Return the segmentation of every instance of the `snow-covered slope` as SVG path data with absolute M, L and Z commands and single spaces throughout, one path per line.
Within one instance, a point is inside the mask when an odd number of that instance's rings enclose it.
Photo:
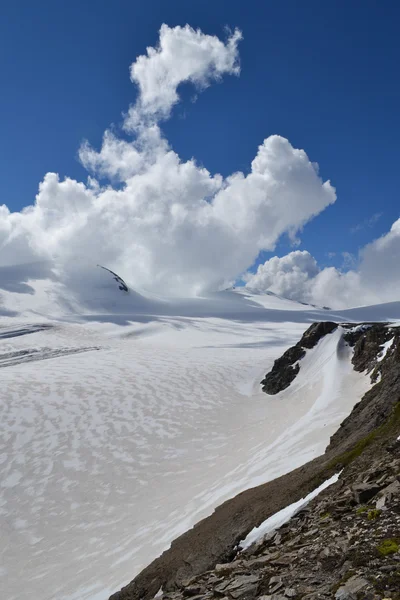
M 306 306 L 268 294 L 262 295 L 243 290 L 226 291 L 198 299 L 161 298 L 142 292 L 124 289 L 112 274 L 97 268 L 84 283 L 72 275 L 69 286 L 50 279 L 25 282 L 26 288 L 3 290 L 0 326 L 0 363 L 3 393 L 0 408 L 0 476 L 1 571 L 3 600 L 15 600 L 27 595 L 44 600 L 100 600 L 129 580 L 177 536 L 233 494 L 286 472 L 322 452 L 337 426 L 368 387 L 368 379 L 350 369 L 349 350 L 343 343 L 339 329 L 319 342 L 303 359 L 300 373 L 291 387 L 272 398 L 260 392 L 259 383 L 276 358 L 299 338 L 313 320 L 344 320 L 400 318 L 400 304 L 339 313 Z

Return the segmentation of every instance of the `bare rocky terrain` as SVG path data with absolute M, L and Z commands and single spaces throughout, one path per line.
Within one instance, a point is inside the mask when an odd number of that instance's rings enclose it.
M 178 589 L 164 594 L 165 600 L 220 598 L 232 599 L 261 597 L 265 600 L 283 600 L 287 598 L 334 598 L 341 600 L 387 598 L 398 599 L 400 591 L 400 442 L 398 441 L 380 453 L 375 444 L 350 466 L 339 482 L 321 494 L 287 523 L 245 551 L 237 553 L 233 561 L 217 565 L 214 569 L 192 578 Z
M 346 325 L 345 341 L 355 348 L 352 361 L 355 369 L 368 372 L 374 385 L 363 397 L 333 436 L 324 455 L 281 477 L 240 494 L 217 508 L 214 513 L 174 541 L 169 549 L 145 569 L 127 586 L 112 596 L 110 600 L 152 599 L 161 589 L 164 600 L 215 598 L 227 600 L 261 597 L 265 600 L 282 600 L 286 598 L 334 598 L 338 600 L 400 598 L 400 442 L 397 438 L 400 434 L 400 330 L 387 324 L 366 323 L 358 326 Z M 283 526 L 245 551 L 241 551 L 239 544 L 252 529 L 283 508 L 302 498 L 340 470 L 339 481 L 327 489 Z M 302 350 L 313 347 L 323 335 L 329 335 L 338 325 L 333 323 L 312 325 L 291 353 L 287 350 L 285 360 L 273 367 L 275 384 L 283 371 L 282 382 L 286 383 L 285 371 L 301 358 Z

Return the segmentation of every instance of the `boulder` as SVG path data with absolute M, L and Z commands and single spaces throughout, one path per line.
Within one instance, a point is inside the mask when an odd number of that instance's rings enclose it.
M 375 496 L 377 495 L 382 488 L 382 486 L 380 486 L 375 483 L 360 483 L 352 486 L 352 490 L 355 501 L 359 504 L 364 504 L 368 502 Z
M 376 504 L 376 508 L 379 510 L 383 509 L 392 499 L 395 496 L 400 496 L 400 481 L 396 480 L 379 492 L 378 497 Z
M 226 586 L 223 588 L 224 594 L 228 593 L 232 598 L 236 599 L 244 597 L 254 596 L 256 593 L 259 585 L 260 579 L 258 575 L 242 575 L 237 577 Z
M 349 579 L 345 584 L 340 587 L 335 594 L 335 600 L 357 600 L 358 594 L 366 588 L 370 584 L 366 580 L 360 577 L 354 576 Z

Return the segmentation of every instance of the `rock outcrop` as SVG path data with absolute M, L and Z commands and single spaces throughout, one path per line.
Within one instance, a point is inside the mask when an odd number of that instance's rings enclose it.
M 329 450 L 341 445 L 351 448 L 360 438 L 364 439 L 381 425 L 390 415 L 394 406 L 400 399 L 400 328 L 380 323 L 366 326 L 359 326 L 345 334 L 345 338 L 350 344 L 354 344 L 354 351 L 352 362 L 356 371 L 367 371 L 375 384 L 364 396 L 361 402 L 355 406 L 351 414 L 345 419 L 336 433 L 332 436 Z M 391 343 L 389 348 L 387 342 Z
M 338 326 L 338 323 L 326 322 L 313 323 L 306 331 L 299 342 L 294 346 L 290 348 L 279 358 L 275 361 L 272 369 L 261 382 L 262 390 L 268 394 L 274 395 L 287 388 L 295 378 L 301 368 L 299 362 L 305 355 L 307 349 L 311 349 L 326 335 L 333 332 Z

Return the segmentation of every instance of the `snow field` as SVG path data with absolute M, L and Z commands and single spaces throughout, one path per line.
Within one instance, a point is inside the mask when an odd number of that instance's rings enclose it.
M 237 292 L 225 292 L 207 299 L 166 301 L 152 299 L 147 308 L 159 314 L 148 313 L 142 296 L 138 312 L 124 296 L 124 306 L 113 313 L 91 311 L 82 306 L 79 313 L 57 313 L 61 306 L 77 306 L 71 301 L 53 304 L 50 320 L 39 305 L 14 317 L 3 317 L 0 330 L 0 361 L 3 393 L 0 408 L 0 502 L 2 599 L 16 600 L 24 596 L 28 580 L 31 598 L 101 600 L 124 584 L 167 547 L 173 539 L 234 494 L 291 470 L 324 451 L 330 436 L 369 386 L 368 378 L 351 370 L 349 349 L 343 343 L 340 329 L 325 338 L 303 358 L 299 375 L 289 388 L 272 398 L 260 392 L 259 382 L 285 349 L 297 342 L 311 321 L 329 317 L 325 312 L 272 296 Z

